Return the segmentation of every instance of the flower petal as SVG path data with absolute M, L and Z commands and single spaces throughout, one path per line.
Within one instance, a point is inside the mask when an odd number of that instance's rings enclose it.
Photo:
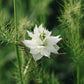
M 48 57 L 50 57 L 50 52 L 46 49 L 42 49 L 41 51 L 41 55 Z
M 57 52 L 58 54 L 58 50 L 53 46 L 49 46 L 51 47 L 48 47 L 49 51 L 56 54 Z
M 47 38 L 48 45 L 54 45 L 58 43 L 62 38 L 59 38 L 59 36 L 53 37 L 55 36 L 51 36 Z
M 27 31 L 28 35 L 33 38 L 34 36 L 35 35 L 31 32 Z
M 36 54 L 40 52 L 39 51 L 35 49 L 30 49 L 30 53 L 32 54 Z
M 25 46 L 32 48 L 31 47 L 35 46 L 35 45 L 32 40 L 25 40 L 22 42 L 26 45 Z
M 42 23 L 39 27 L 39 29 L 40 29 L 44 28 L 42 26 Z
M 40 53 L 42 48 L 44 47 L 42 46 L 31 46 L 30 52 L 31 54 L 35 54 Z
M 58 50 L 61 48 L 57 45 L 54 45 L 55 49 Z
M 25 40 L 22 42 L 26 45 L 25 46 L 29 47 L 29 40 Z
M 37 34 L 38 33 L 38 29 L 36 24 L 34 30 L 34 34 Z
M 37 54 L 33 54 L 33 57 L 35 61 L 40 60 L 43 56 L 39 53 Z

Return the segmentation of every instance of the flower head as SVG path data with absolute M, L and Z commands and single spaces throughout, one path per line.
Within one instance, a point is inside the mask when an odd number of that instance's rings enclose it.
M 40 59 L 44 56 L 48 57 L 49 58 L 50 57 L 50 53 L 56 53 L 54 54 L 58 53 L 59 48 L 61 48 L 56 44 L 63 38 L 59 38 L 60 36 L 61 35 L 55 36 L 51 36 L 51 32 L 50 32 L 43 27 L 42 28 L 42 23 L 38 28 L 37 25 L 36 25 L 33 33 L 28 31 L 27 31 L 29 36 L 33 39 L 29 40 L 24 40 L 23 42 L 25 45 L 26 46 L 30 48 L 30 52 L 32 55 L 35 61 L 39 60 Z

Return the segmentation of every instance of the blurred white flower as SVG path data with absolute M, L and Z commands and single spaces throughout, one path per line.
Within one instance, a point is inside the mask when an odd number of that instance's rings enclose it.
M 39 60 L 40 59 L 44 56 L 48 57 L 49 58 L 50 57 L 50 53 L 54 53 L 57 54 L 60 47 L 56 44 L 63 38 L 59 38 L 60 36 L 61 35 L 55 36 L 51 36 L 51 32 L 50 32 L 43 27 L 42 28 L 42 23 L 39 27 L 38 29 L 36 24 L 36 27 L 35 25 L 34 33 L 27 31 L 29 36 L 33 39 L 29 40 L 24 40 L 23 42 L 25 45 L 26 46 L 30 48 L 30 52 L 32 55 L 35 61 Z

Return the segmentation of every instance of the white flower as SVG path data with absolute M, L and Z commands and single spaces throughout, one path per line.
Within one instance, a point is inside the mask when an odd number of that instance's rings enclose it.
M 50 57 L 50 53 L 54 53 L 57 54 L 60 47 L 56 44 L 63 38 L 59 38 L 60 36 L 61 35 L 55 36 L 51 36 L 51 32 L 50 32 L 44 28 L 42 27 L 42 23 L 39 27 L 38 29 L 36 24 L 36 27 L 35 25 L 34 33 L 27 31 L 29 36 L 33 39 L 29 40 L 24 40 L 23 42 L 25 45 L 26 46 L 30 48 L 30 52 L 33 56 L 34 60 L 36 61 L 40 59 L 44 56 L 48 57 L 49 58 Z

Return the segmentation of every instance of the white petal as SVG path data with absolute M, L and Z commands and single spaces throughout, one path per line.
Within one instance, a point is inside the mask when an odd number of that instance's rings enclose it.
M 38 35 L 38 30 L 37 25 L 35 25 L 34 32 L 35 35 Z
M 24 40 L 23 42 L 25 46 L 29 47 L 29 45 L 30 41 L 28 40 Z
M 42 27 L 42 23 L 39 27 L 40 30 Z
M 38 29 L 39 29 L 39 33 L 41 33 L 45 32 L 45 30 L 42 26 L 42 24 L 41 24 Z
M 50 52 L 54 53 L 58 53 L 58 51 L 54 46 L 50 46 L 49 48 Z
M 55 37 L 54 38 L 54 39 L 58 39 L 56 41 L 57 44 L 62 38 L 58 38 L 61 36 L 59 35 Z
M 36 45 L 34 43 L 32 40 L 24 40 L 23 42 L 25 46 L 30 47 L 30 48 Z
M 59 42 L 62 38 L 59 38 L 59 36 L 53 37 L 55 36 L 51 36 L 47 38 L 47 41 L 48 45 L 54 45 Z
M 30 49 L 30 53 L 32 54 L 36 54 L 40 52 L 39 51 L 35 49 Z
M 27 31 L 29 36 L 32 37 L 34 37 L 34 34 L 31 32 Z
M 35 61 L 39 60 L 43 57 L 40 53 L 38 54 L 33 54 L 33 57 Z
M 55 49 L 58 50 L 61 48 L 57 45 L 54 45 Z
M 44 46 L 40 46 L 34 45 L 36 46 L 31 46 L 30 52 L 31 54 L 35 54 L 40 53 Z
M 41 55 L 43 55 L 47 57 L 50 57 L 50 52 L 46 49 L 42 49 L 41 51 Z
M 44 46 L 31 46 L 30 52 L 31 54 L 35 54 L 40 53 L 42 49 Z
M 52 32 L 50 31 L 51 32 L 47 31 L 48 35 L 49 36 L 50 36 Z
M 44 48 L 44 46 L 35 46 L 39 49 Z

